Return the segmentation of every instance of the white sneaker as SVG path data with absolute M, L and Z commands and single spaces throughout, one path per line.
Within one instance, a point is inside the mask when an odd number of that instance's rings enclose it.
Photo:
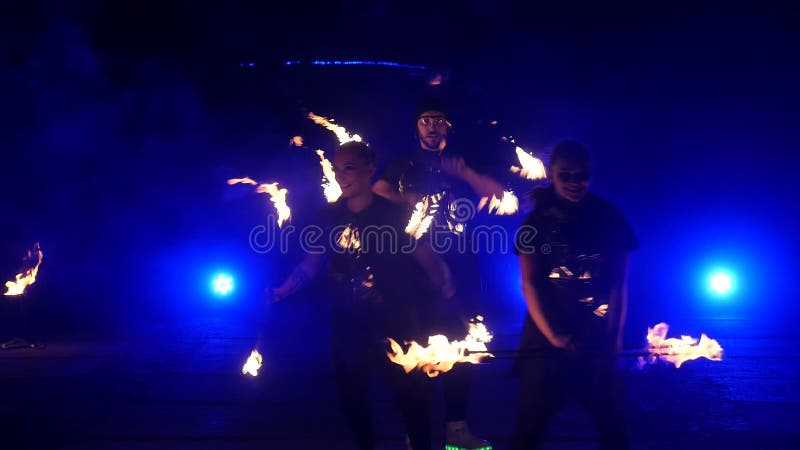
M 487 440 L 481 439 L 471 434 L 465 421 L 454 421 L 446 423 L 446 443 L 445 450 L 461 450 L 465 449 L 472 450 L 491 450 L 492 446 Z

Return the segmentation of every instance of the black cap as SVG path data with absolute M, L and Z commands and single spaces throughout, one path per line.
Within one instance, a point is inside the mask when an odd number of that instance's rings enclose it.
M 437 111 L 441 112 L 447 117 L 447 109 L 445 103 L 441 99 L 434 97 L 424 97 L 418 104 L 416 109 L 415 120 L 419 118 L 424 112 L 429 111 Z

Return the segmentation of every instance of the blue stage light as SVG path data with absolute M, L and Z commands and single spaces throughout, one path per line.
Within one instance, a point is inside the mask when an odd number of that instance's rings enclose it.
M 234 288 L 234 281 L 232 277 L 226 274 L 219 274 L 213 279 L 212 284 L 214 293 L 221 296 L 225 296 L 232 292 Z
M 725 271 L 715 271 L 709 278 L 709 282 L 708 286 L 711 291 L 720 296 L 726 295 L 732 292 L 734 288 L 734 277 L 729 273 Z

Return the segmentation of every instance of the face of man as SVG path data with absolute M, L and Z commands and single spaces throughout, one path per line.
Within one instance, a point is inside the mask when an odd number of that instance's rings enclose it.
M 339 150 L 334 155 L 332 163 L 335 174 L 335 178 L 341 189 L 343 198 L 348 198 L 368 193 L 371 189 L 371 177 L 375 170 L 374 164 L 366 164 L 356 150 Z
M 431 110 L 422 113 L 417 120 L 417 132 L 420 142 L 421 147 L 425 150 L 434 151 L 439 151 L 443 150 L 446 144 L 447 135 L 450 125 L 446 118 L 445 114 L 439 111 Z
M 584 199 L 588 192 L 589 182 L 589 167 L 585 162 L 563 161 L 558 161 L 551 167 L 552 181 L 556 194 L 563 199 L 573 203 L 577 203 Z

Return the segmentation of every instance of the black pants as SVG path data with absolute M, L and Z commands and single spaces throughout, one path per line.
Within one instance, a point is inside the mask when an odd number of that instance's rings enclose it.
M 391 390 L 404 422 L 413 450 L 427 450 L 431 448 L 430 381 L 424 372 L 416 370 L 406 374 L 401 366 L 389 361 L 386 355 L 387 346 L 384 339 L 373 333 L 366 335 L 360 332 L 359 327 L 366 322 L 350 322 L 350 330 L 334 330 L 332 352 L 333 366 L 337 395 L 345 418 L 359 449 L 370 450 L 375 447 L 375 438 L 372 419 L 369 406 L 370 402 L 369 388 L 372 377 L 376 377 Z
M 441 380 L 445 406 L 445 421 L 466 421 L 471 386 L 475 367 L 471 364 L 465 363 L 458 363 L 449 371 L 438 376 Z M 438 334 L 445 334 L 450 341 L 455 340 L 464 340 L 469 330 L 469 319 L 463 304 L 458 297 L 452 299 L 438 302 L 435 307 L 431 309 L 429 318 L 430 322 L 429 329 L 429 335 Z M 421 342 L 423 346 L 428 342 Z
M 574 395 L 589 414 L 598 433 L 601 449 L 624 450 L 628 448 L 621 375 L 615 368 L 615 360 L 612 355 L 604 354 L 567 356 L 559 354 L 551 357 L 529 358 L 519 361 L 520 387 L 521 402 L 517 428 L 512 446 L 516 450 L 538 449 L 545 435 L 549 424 L 569 395 Z

